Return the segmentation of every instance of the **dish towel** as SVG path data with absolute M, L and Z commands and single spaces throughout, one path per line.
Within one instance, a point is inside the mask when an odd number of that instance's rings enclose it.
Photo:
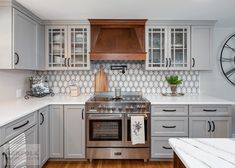
M 23 133 L 18 136 L 10 141 L 9 142 L 10 161 L 10 167 L 13 168 L 26 168 L 27 155 L 26 150 L 26 138 L 24 133 Z
M 132 145 L 141 144 L 145 144 L 145 135 L 144 120 L 144 116 L 131 116 L 131 137 Z

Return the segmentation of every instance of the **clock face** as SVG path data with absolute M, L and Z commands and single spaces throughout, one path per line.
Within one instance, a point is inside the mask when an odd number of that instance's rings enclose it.
M 220 63 L 222 71 L 225 76 L 229 81 L 230 82 L 234 85 L 235 85 L 235 34 L 228 38 L 223 46 L 222 50 L 221 51 L 220 59 Z

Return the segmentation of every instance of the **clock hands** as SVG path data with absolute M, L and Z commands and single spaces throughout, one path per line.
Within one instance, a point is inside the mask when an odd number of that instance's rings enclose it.
M 226 43 L 225 47 L 230 49 L 235 52 L 235 48 L 233 48 L 227 44 Z

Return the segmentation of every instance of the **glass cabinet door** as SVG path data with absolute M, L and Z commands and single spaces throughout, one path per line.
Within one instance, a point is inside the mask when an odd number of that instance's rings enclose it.
M 147 43 L 148 51 L 148 58 L 147 63 L 148 68 L 156 69 L 159 68 L 163 69 L 163 67 L 166 67 L 166 28 L 162 27 L 156 28 L 158 27 L 153 27 L 155 28 L 148 28 L 148 39 Z
M 53 69 L 66 67 L 66 36 L 67 31 L 66 27 L 58 26 L 56 27 L 48 27 L 47 30 L 47 43 L 48 41 L 47 48 L 47 55 L 48 55 L 47 59 L 49 68 L 53 68 Z
M 88 27 L 69 27 L 69 39 L 68 37 L 69 45 L 69 52 L 68 65 L 70 69 L 84 69 L 88 68 Z
M 170 36 L 169 49 L 169 67 L 172 69 L 187 69 L 190 67 L 189 64 L 190 43 L 189 42 L 190 37 L 189 34 L 189 27 L 170 27 L 170 33 L 169 38 Z

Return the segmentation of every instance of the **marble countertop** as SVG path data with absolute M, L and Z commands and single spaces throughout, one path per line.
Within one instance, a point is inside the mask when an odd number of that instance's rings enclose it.
M 189 138 L 170 138 L 169 140 L 169 144 L 185 166 L 185 167 L 190 168 L 234 168 L 235 166 L 235 139 L 223 138 L 193 138 L 195 139 Z
M 84 105 L 87 100 L 93 95 L 91 94 L 84 94 L 77 97 L 72 97 L 68 95 L 56 95 L 53 97 L 48 96 L 43 98 L 31 98 L 28 100 L 23 99 L 19 99 L 8 101 L 1 101 L 0 104 L 0 126 L 2 126 L 13 121 L 33 112 L 38 110 L 48 105 L 55 104 L 79 104 Z M 234 102 L 229 101 L 213 97 L 203 96 L 194 96 L 172 97 L 167 97 L 159 95 L 155 95 L 147 94 L 143 96 L 148 99 L 153 105 L 156 104 L 234 104 Z

